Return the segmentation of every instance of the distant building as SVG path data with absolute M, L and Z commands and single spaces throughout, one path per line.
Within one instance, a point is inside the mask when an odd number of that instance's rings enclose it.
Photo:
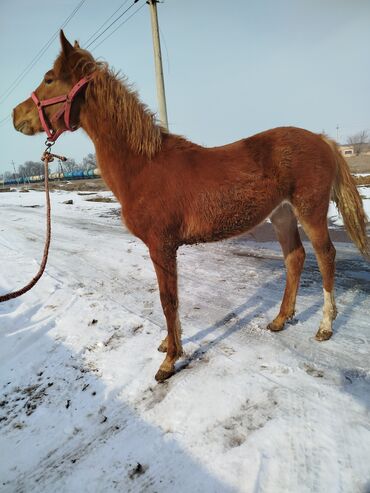
M 355 154 L 354 147 L 351 145 L 341 145 L 340 144 L 339 149 L 342 154 L 343 155 L 348 157 L 349 156 L 354 156 Z

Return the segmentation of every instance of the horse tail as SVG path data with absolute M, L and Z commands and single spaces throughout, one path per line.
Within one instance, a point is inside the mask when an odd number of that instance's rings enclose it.
M 344 222 L 345 228 L 348 234 L 353 242 L 365 257 L 370 258 L 370 247 L 366 232 L 366 228 L 367 218 L 364 210 L 362 201 L 353 178 L 350 173 L 349 167 L 345 159 L 339 151 L 336 143 L 332 140 L 328 139 L 324 136 L 321 136 L 326 143 L 331 147 L 336 162 L 337 170 L 335 179 L 333 185 L 332 194 L 332 198 L 341 214 Z

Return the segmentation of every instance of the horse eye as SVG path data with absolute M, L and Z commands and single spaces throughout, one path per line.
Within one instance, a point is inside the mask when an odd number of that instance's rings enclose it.
M 46 78 L 45 81 L 46 84 L 51 84 L 53 81 L 54 80 L 50 78 Z

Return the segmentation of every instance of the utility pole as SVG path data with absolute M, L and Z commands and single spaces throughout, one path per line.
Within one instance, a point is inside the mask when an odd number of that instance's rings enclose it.
M 340 128 L 338 124 L 337 124 L 336 128 L 337 132 L 337 139 L 336 139 L 339 144 L 339 128 Z
M 165 92 L 162 63 L 159 31 L 157 10 L 157 6 L 158 0 L 148 0 L 147 2 L 150 8 L 153 43 L 155 67 L 156 75 L 157 95 L 158 99 L 159 111 L 160 122 L 163 127 L 168 130 L 167 108 L 166 105 Z
M 16 170 L 14 161 L 12 159 L 12 164 L 14 172 L 14 178 L 17 182 L 19 186 L 19 178 L 16 177 Z

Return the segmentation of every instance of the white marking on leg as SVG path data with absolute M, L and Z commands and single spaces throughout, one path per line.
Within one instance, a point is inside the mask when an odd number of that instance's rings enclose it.
M 337 309 L 334 294 L 334 290 L 332 290 L 331 293 L 332 312 L 332 319 L 333 321 L 336 317 L 337 315 Z
M 336 309 L 334 297 L 334 291 L 329 292 L 323 289 L 324 294 L 324 298 L 323 315 L 320 325 L 319 332 L 332 332 L 332 322 L 336 315 Z

